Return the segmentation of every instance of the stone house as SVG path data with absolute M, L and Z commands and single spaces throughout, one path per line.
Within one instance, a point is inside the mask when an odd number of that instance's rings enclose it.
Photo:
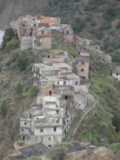
M 89 65 L 90 57 L 89 59 L 90 55 L 90 54 L 85 52 L 81 52 L 80 55 L 79 54 L 76 58 L 76 63 L 77 61 L 76 67 L 78 71 L 78 75 L 82 78 L 85 78 L 83 79 L 88 80 L 89 72 Z
M 37 99 L 28 112 L 23 114 L 20 119 L 20 134 L 22 139 L 25 140 L 25 144 L 28 145 L 32 145 L 37 143 L 41 143 L 48 147 L 51 147 L 61 142 L 64 136 L 65 132 L 63 132 L 64 124 L 64 123 L 68 123 L 65 121 L 66 117 L 66 103 L 65 101 L 52 96 L 47 96 L 43 97 L 37 97 Z
M 113 70 L 112 75 L 115 79 L 116 79 L 120 81 L 120 66 L 118 66 Z
M 70 25 L 63 25 L 65 24 L 61 25 L 62 30 L 63 34 L 63 38 L 66 43 L 73 43 L 74 36 L 73 31 L 73 30 Z
M 39 28 L 38 27 L 35 31 L 34 29 L 33 38 L 33 51 L 36 51 L 46 49 L 50 49 L 52 46 L 52 40 L 51 29 L 43 27 Z

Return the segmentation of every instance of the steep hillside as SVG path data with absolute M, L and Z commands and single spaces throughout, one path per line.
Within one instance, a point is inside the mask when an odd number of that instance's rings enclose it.
M 51 16 L 59 16 L 62 18 L 62 22 L 66 23 L 67 22 L 71 23 L 73 27 L 75 32 L 79 34 L 81 37 L 91 39 L 95 39 L 96 43 L 100 44 L 103 50 L 111 55 L 112 55 L 114 61 L 119 62 L 120 60 L 120 49 L 119 51 L 120 45 L 119 43 L 120 39 L 120 1 L 118 0 L 64 0 L 35 0 L 37 1 L 31 0 L 10 0 L 12 1 L 6 0 L 0 0 L 0 28 L 3 29 L 8 23 L 9 25 L 9 21 L 21 15 L 30 14 L 43 14 Z
M 120 39 L 120 1 L 118 0 L 67 0 L 60 0 L 62 1 L 56 0 L 50 0 L 47 8 L 45 8 L 45 13 L 48 15 L 58 16 L 62 17 L 62 21 L 65 22 L 69 22 L 71 23 L 73 27 L 75 32 L 79 34 L 82 37 L 90 39 L 94 39 L 97 43 L 101 45 L 102 49 L 113 56 L 113 60 L 116 61 L 120 61 L 120 49 L 119 51 L 120 45 L 119 43 Z
M 49 0 L 24 0 L 26 1 L 22 0 L 0 0 L 0 29 L 4 29 L 5 26 L 9 24 L 10 20 L 11 20 L 20 16 L 27 14 L 40 14 L 45 6 L 47 5 L 47 1 Z

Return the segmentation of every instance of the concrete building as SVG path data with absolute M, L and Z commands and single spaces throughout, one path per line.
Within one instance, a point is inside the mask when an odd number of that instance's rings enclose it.
M 81 78 L 85 78 L 83 79 L 88 80 L 89 70 L 89 61 L 90 59 L 89 58 L 90 54 L 85 52 L 81 52 L 79 56 L 76 57 L 76 61 L 77 63 L 76 67 L 78 71 L 78 74 Z
M 69 123 L 65 121 L 66 117 L 66 103 L 63 99 L 61 100 L 55 97 L 50 96 L 40 97 L 38 96 L 36 101 L 28 112 L 23 114 L 20 119 L 20 134 L 22 139 L 25 140 L 25 144 L 28 145 L 32 145 L 37 143 L 41 143 L 48 147 L 51 147 L 61 142 L 64 136 L 65 132 L 63 130 L 65 123 Z
M 51 29 L 43 27 L 39 28 L 38 27 L 35 31 L 34 29 L 33 38 L 33 51 L 37 51 L 45 49 L 50 49 L 52 46 L 52 40 Z
M 50 84 L 54 86 L 55 85 L 65 86 L 68 85 L 68 86 L 79 85 L 80 83 L 80 77 L 73 73 L 72 72 L 72 67 L 68 65 L 65 63 L 54 63 L 50 65 L 46 65 L 41 63 L 37 64 L 34 64 L 32 68 L 32 70 L 34 77 L 34 84 L 37 85 L 41 86 Z
M 112 75 L 115 79 L 116 79 L 120 81 L 120 66 L 118 66 L 113 70 Z

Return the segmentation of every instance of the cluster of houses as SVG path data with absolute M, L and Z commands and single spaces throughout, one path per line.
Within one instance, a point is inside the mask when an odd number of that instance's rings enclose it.
M 21 42 L 21 49 L 33 48 L 33 52 L 45 49 L 49 49 L 52 48 L 52 41 L 53 35 L 52 35 L 54 31 L 55 30 L 59 32 L 61 32 L 62 36 L 64 42 L 68 42 L 72 43 L 73 41 L 73 31 L 70 25 L 66 24 L 61 24 L 61 19 L 58 17 L 54 18 L 52 17 L 38 16 L 34 16 L 28 15 L 24 17 L 21 17 L 16 21 L 11 22 L 11 26 L 15 32 L 18 36 Z
M 90 44 L 90 41 L 86 39 L 83 39 L 77 36 L 74 36 L 73 31 L 70 25 L 61 24 L 61 21 L 59 17 L 53 18 L 54 17 L 36 16 L 34 17 L 29 15 L 24 17 L 20 17 L 17 21 L 12 21 L 11 25 L 14 31 L 18 36 L 21 42 L 21 46 L 20 46 L 22 50 L 32 48 L 34 52 L 41 50 L 47 49 L 51 49 L 52 47 L 53 32 L 56 31 L 61 32 L 64 43 L 71 46 L 76 50 L 78 54 L 74 59 L 69 55 L 68 51 L 60 51 L 57 53 L 53 53 L 53 50 L 48 50 L 42 58 L 42 63 L 34 63 L 32 67 L 33 79 L 33 84 L 39 88 L 39 93 L 31 105 L 30 109 L 26 111 L 21 115 L 20 120 L 20 135 L 25 144 L 30 150 L 30 146 L 34 146 L 34 151 L 36 145 L 42 149 L 41 153 L 45 150 L 57 144 L 62 142 L 69 130 L 69 128 L 78 110 L 82 110 L 86 107 L 88 90 L 87 86 L 81 84 L 81 79 L 88 80 L 89 76 L 89 69 L 90 55 L 87 51 Z M 120 80 L 120 67 L 117 67 L 113 72 L 112 76 L 119 80 Z M 108 55 L 104 56 L 104 61 L 109 64 L 111 61 L 111 57 Z M 20 151 L 20 157 L 22 152 L 23 147 L 15 143 L 15 148 Z M 91 49 L 100 51 L 99 45 Z M 73 62 L 75 65 L 76 73 L 73 72 Z
M 39 88 L 39 93 L 37 97 L 32 104 L 30 110 L 24 112 L 20 119 L 20 133 L 21 137 L 25 142 L 26 146 L 32 145 L 38 143 L 42 143 L 47 147 L 51 147 L 61 142 L 64 138 L 76 113 L 76 111 L 80 109 L 83 110 L 86 105 L 86 95 L 88 92 L 87 86 L 81 85 L 81 77 L 89 78 L 88 77 L 88 71 L 85 70 L 87 67 L 89 70 L 89 54 L 83 52 L 77 57 L 76 61 L 78 62 L 76 67 L 78 68 L 81 67 L 80 74 L 82 71 L 82 77 L 78 76 L 77 74 L 73 73 L 73 67 L 64 62 L 67 58 L 72 61 L 69 56 L 69 52 L 59 52 L 56 54 L 50 53 L 51 51 L 48 52 L 42 60 L 42 63 L 37 63 L 33 64 L 32 68 L 33 76 L 33 84 Z M 87 74 L 83 74 L 84 69 Z M 79 91 L 83 91 L 82 93 Z

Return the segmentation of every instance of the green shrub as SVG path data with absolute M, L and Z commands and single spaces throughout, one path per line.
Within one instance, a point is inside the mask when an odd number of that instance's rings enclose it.
M 30 87 L 30 89 L 28 91 L 27 95 L 29 98 L 33 98 L 34 97 L 38 94 L 39 90 L 36 86 L 34 86 Z
M 42 159 L 36 156 L 32 156 L 32 157 L 27 158 L 27 160 L 40 160 Z
M 120 29 L 120 22 L 119 22 L 116 27 L 118 29 Z
M 64 160 L 64 158 L 70 148 L 72 148 L 72 144 L 66 143 L 63 143 L 56 145 L 49 150 L 47 151 L 46 156 L 51 160 Z
M 8 110 L 9 106 L 8 108 L 9 103 L 8 99 L 6 99 L 2 101 L 0 108 L 0 114 L 3 118 L 4 117 L 7 115 Z
M 15 88 L 15 92 L 19 95 L 21 95 L 23 92 L 23 85 L 22 85 L 19 83 L 18 83 Z
M 85 20 L 79 16 L 80 17 L 75 17 L 72 25 L 73 28 L 76 33 L 81 32 L 85 26 Z
M 19 40 L 14 38 L 12 39 L 6 43 L 5 50 L 8 52 L 12 51 L 13 50 L 14 50 L 19 47 Z
M 115 154 L 120 152 L 120 143 L 114 143 L 109 146 L 109 147 Z
M 5 34 L 4 34 L 2 48 L 5 49 L 6 48 L 6 44 L 13 39 L 17 39 L 17 37 L 13 31 L 12 28 L 8 28 L 5 30 Z

